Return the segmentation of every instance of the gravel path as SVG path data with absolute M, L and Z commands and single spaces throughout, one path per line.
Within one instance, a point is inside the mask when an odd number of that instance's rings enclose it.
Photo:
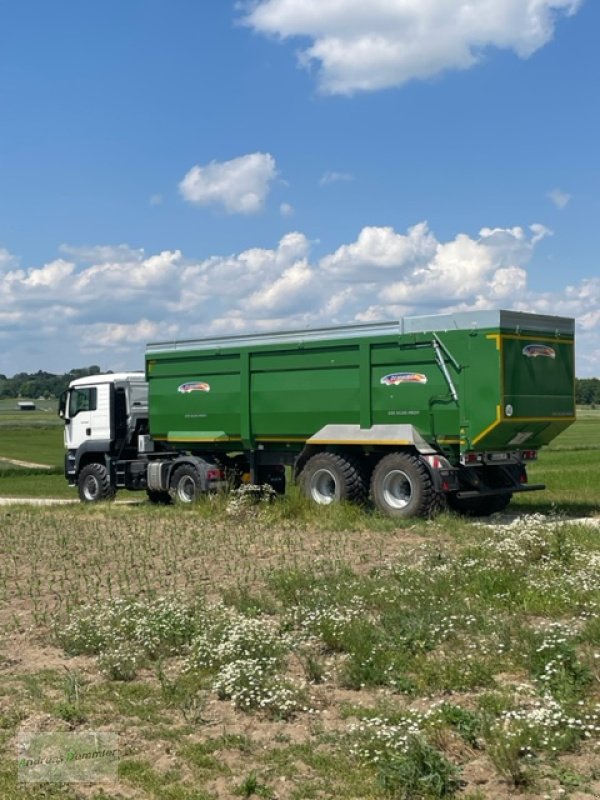
M 0 497 L 0 506 L 23 504 L 28 505 L 42 506 L 59 505 L 80 504 L 79 498 L 75 495 L 72 499 L 62 498 L 49 498 L 17 497 Z M 116 500 L 113 505 L 136 505 L 147 501 L 144 495 L 144 499 Z
M 9 458 L 4 456 L 0 455 L 0 461 L 5 462 L 14 466 L 29 468 L 42 469 L 50 470 L 55 467 L 49 465 L 26 461 Z
M 70 499 L 42 498 L 5 497 L 0 497 L 0 506 L 20 504 L 44 506 L 51 505 L 62 505 L 78 503 L 80 502 L 78 498 Z

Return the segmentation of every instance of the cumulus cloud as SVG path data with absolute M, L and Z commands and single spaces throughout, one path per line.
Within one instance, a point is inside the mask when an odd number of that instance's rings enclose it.
M 262 210 L 272 182 L 277 175 L 276 161 L 270 154 L 256 152 L 224 162 L 213 161 L 204 166 L 196 165 L 191 168 L 179 184 L 180 193 L 187 202 L 202 206 L 223 206 L 228 213 L 255 214 Z
M 176 249 L 150 254 L 122 245 L 115 247 L 63 247 L 60 252 L 71 256 L 22 270 L 13 254 L 3 252 L 4 270 L 0 270 L 0 336 L 3 356 L 0 372 L 10 374 L 25 369 L 64 369 L 94 360 L 109 369 L 140 368 L 143 363 L 143 345 L 148 341 L 254 331 L 265 331 L 395 319 L 408 315 L 495 308 L 507 308 L 576 317 L 580 334 L 578 353 L 581 374 L 598 374 L 600 346 L 600 278 L 592 277 L 548 293 L 533 292 L 528 286 L 528 266 L 538 246 L 551 232 L 542 225 L 482 228 L 476 235 L 461 233 L 441 241 L 424 221 L 402 232 L 390 227 L 368 226 L 359 231 L 355 239 L 317 258 L 310 241 L 302 232 L 289 232 L 272 248 L 252 248 L 236 253 L 192 260 Z
M 342 280 L 375 280 L 390 279 L 389 271 L 407 271 L 415 263 L 425 263 L 435 254 L 436 240 L 429 230 L 426 222 L 410 227 L 407 234 L 398 234 L 392 227 L 366 227 L 362 229 L 356 242 L 342 246 L 333 253 L 322 260 L 323 269 Z
M 557 16 L 575 14 L 583 0 L 472 0 L 460 3 L 437 0 L 342 0 L 254 0 L 247 7 L 245 22 L 257 32 L 281 38 L 308 37 L 312 43 L 300 52 L 300 64 L 318 66 L 320 86 L 323 92 L 347 94 L 360 90 L 374 90 L 400 85 L 412 79 L 427 79 L 447 69 L 467 69 L 477 63 L 488 48 L 510 49 L 525 59 L 552 39 Z
M 100 349 L 129 350 L 134 343 L 143 345 L 154 339 L 174 338 L 179 332 L 178 324 L 170 324 L 166 325 L 143 318 L 137 322 L 129 324 L 109 323 L 98 323 L 78 327 L 80 336 L 81 348 L 83 352 L 96 352 Z

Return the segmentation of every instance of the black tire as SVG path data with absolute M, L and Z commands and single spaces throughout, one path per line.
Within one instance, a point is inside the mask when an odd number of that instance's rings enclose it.
M 183 505 L 190 505 L 196 502 L 202 493 L 202 482 L 200 474 L 196 468 L 191 464 L 184 464 L 175 469 L 171 478 L 169 494 L 175 503 Z
M 115 490 L 111 485 L 109 474 L 107 469 L 104 465 L 97 463 L 92 463 L 83 467 L 79 474 L 78 481 L 78 493 L 81 501 L 91 503 L 114 499 L 115 494 Z
M 314 502 L 320 505 L 328 505 L 332 503 L 344 501 L 362 503 L 366 501 L 366 483 L 362 472 L 359 466 L 353 459 L 333 453 L 323 452 L 314 455 L 307 461 L 300 475 L 299 482 L 304 494 Z
M 147 496 L 150 503 L 157 505 L 168 505 L 172 503 L 172 497 L 168 491 L 155 490 L 147 489 Z
M 371 480 L 371 495 L 374 505 L 386 515 L 398 518 L 425 517 L 432 517 L 443 508 L 439 493 L 435 491 L 431 476 L 427 468 L 419 458 L 408 453 L 394 452 L 383 457 L 374 468 Z
M 503 494 L 477 498 L 473 498 L 459 499 L 452 495 L 448 495 L 448 504 L 451 509 L 464 516 L 475 517 L 483 517 L 503 511 L 510 504 L 512 497 L 512 493 L 508 492 Z

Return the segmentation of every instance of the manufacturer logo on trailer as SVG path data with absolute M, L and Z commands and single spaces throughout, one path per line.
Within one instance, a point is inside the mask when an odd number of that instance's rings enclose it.
M 546 357 L 554 359 L 556 355 L 555 351 L 553 348 L 543 344 L 531 344 L 524 347 L 522 352 L 524 356 L 529 358 Z
M 178 388 L 178 392 L 183 394 L 187 394 L 193 392 L 209 392 L 211 387 L 208 383 L 204 382 L 191 382 L 182 384 Z
M 394 386 L 407 383 L 412 384 L 427 384 L 427 376 L 421 373 L 407 372 L 401 372 L 397 373 L 393 373 L 383 376 L 380 381 L 381 385 Z

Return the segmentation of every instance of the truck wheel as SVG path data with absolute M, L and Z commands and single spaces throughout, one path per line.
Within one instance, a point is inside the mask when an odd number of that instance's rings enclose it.
M 366 487 L 363 475 L 357 464 L 352 459 L 333 453 L 318 453 L 310 458 L 306 464 L 300 476 L 300 483 L 306 496 L 320 505 L 328 505 L 335 502 L 346 501 L 362 503 L 366 497 Z
M 172 503 L 172 497 L 168 491 L 154 490 L 147 489 L 147 496 L 150 503 L 157 505 L 168 505 Z
M 192 504 L 197 501 L 202 492 L 202 484 L 199 472 L 190 464 L 183 464 L 175 470 L 171 479 L 170 488 L 170 495 L 175 502 L 179 504 Z
M 375 506 L 386 515 L 399 518 L 422 517 L 431 517 L 440 509 L 441 505 L 430 475 L 424 464 L 415 456 L 405 453 L 395 452 L 383 457 L 374 468 L 371 481 L 371 494 Z
M 112 500 L 115 495 L 115 490 L 111 485 L 108 471 L 104 465 L 97 463 L 92 463 L 83 467 L 78 478 L 78 491 L 81 502 L 98 502 L 104 500 Z

